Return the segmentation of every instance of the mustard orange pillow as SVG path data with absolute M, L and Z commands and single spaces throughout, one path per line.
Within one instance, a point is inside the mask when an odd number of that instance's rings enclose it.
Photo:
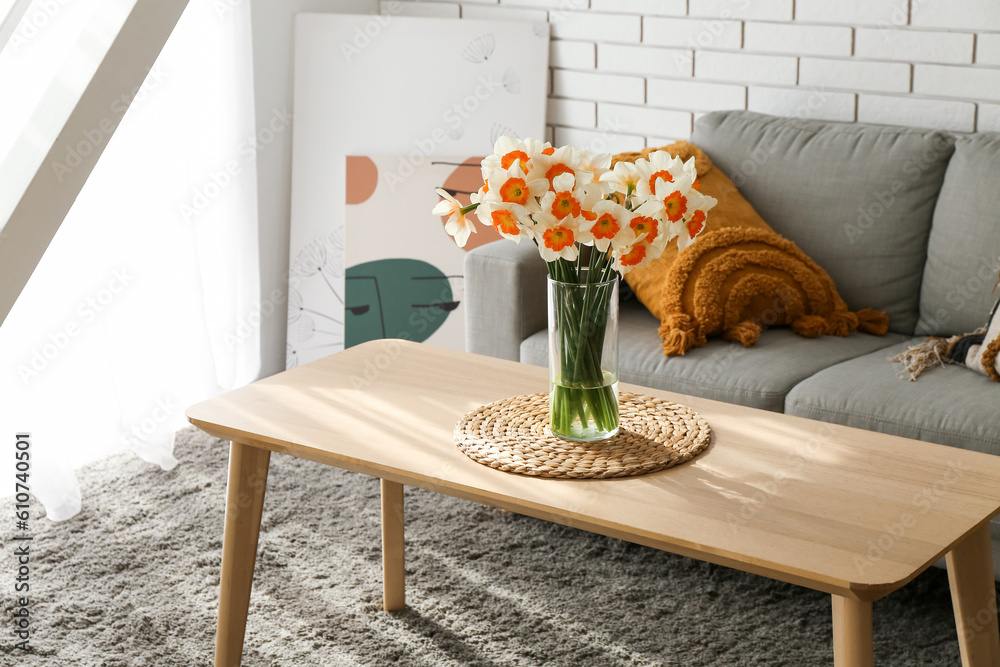
M 693 244 L 681 252 L 671 243 L 659 259 L 626 275 L 626 281 L 642 303 L 662 322 L 659 331 L 665 355 L 682 355 L 691 348 L 705 344 L 708 338 L 719 335 L 748 347 L 757 341 L 764 327 L 788 325 L 799 334 L 811 338 L 822 334 L 844 336 L 858 329 L 881 335 L 887 331 L 888 319 L 884 312 L 868 309 L 850 312 L 828 274 L 790 241 L 774 232 L 737 190 L 734 184 L 699 148 L 687 142 L 678 142 L 664 147 L 617 155 L 614 161 L 632 161 L 660 149 L 685 160 L 694 156 L 700 191 L 719 200 L 710 213 L 704 229 Z

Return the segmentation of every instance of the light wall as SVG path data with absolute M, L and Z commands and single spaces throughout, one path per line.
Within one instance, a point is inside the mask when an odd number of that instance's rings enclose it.
M 895 124 L 946 129 L 959 132 L 1000 131 L 1000 3 L 995 0 L 468 0 L 461 2 L 426 2 L 415 0 L 381 0 L 381 12 L 441 16 L 546 21 L 552 23 L 551 76 L 548 115 L 550 138 L 554 143 L 593 144 L 613 152 L 659 145 L 687 137 L 698 114 L 717 109 L 740 109 L 821 119 Z

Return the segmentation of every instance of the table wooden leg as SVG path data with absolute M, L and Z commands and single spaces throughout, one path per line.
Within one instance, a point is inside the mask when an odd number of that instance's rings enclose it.
M 834 652 L 835 667 L 873 667 L 872 602 L 856 600 L 836 595 L 832 595 Z
M 231 442 L 225 525 L 220 583 L 220 595 L 216 642 L 215 667 L 240 667 L 258 540 L 261 516 L 269 466 L 270 451 L 237 442 Z
M 989 527 L 988 523 L 969 535 L 946 556 L 949 579 L 963 667 L 1000 667 L 1000 634 L 997 617 L 997 602 L 994 581 Z
M 384 605 L 385 611 L 398 611 L 405 609 L 405 592 L 404 533 L 403 484 L 381 479 L 381 488 Z

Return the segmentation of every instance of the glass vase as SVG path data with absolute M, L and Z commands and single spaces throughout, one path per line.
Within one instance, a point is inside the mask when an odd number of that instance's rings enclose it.
M 579 283 L 560 282 L 548 277 L 548 315 L 550 394 L 550 428 L 553 435 L 573 441 L 599 441 L 615 436 L 619 428 L 618 393 L 618 278 L 616 273 L 610 281 L 588 283 L 588 269 L 581 271 Z

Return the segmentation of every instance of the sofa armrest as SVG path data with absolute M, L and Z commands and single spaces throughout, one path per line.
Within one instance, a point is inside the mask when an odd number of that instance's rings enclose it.
M 547 327 L 546 283 L 547 269 L 534 244 L 526 240 L 517 245 L 505 239 L 481 246 L 467 253 L 464 262 L 466 349 L 470 352 L 516 361 L 520 361 L 520 344 L 525 338 Z

